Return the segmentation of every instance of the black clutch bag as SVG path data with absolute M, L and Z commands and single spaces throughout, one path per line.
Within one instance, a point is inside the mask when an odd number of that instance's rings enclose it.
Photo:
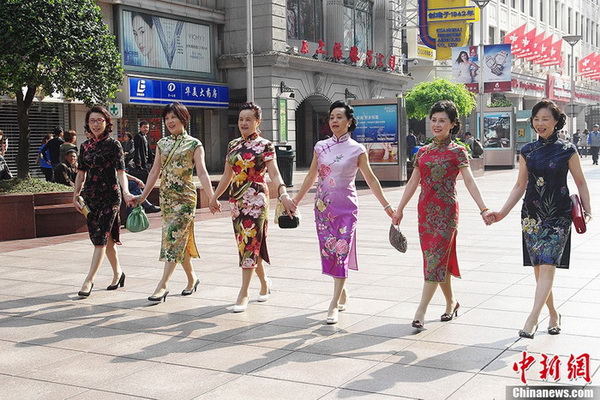
M 299 225 L 300 219 L 295 214 L 293 217 L 289 217 L 289 216 L 285 214 L 278 217 L 278 224 L 280 228 L 284 229 L 288 229 L 297 228 Z

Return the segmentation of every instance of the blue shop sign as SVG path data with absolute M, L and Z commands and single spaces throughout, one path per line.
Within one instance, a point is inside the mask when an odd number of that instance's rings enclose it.
M 168 104 L 177 101 L 189 106 L 194 106 L 214 108 L 225 108 L 229 107 L 229 88 L 225 86 L 162 80 L 129 77 L 130 95 L 130 103 L 153 104 Z

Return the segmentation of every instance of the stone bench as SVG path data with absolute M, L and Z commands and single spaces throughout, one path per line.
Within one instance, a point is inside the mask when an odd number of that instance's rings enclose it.
M 87 225 L 85 217 L 80 213 L 76 211 L 73 205 L 73 192 L 59 192 L 55 193 L 33 194 L 36 237 L 43 237 L 85 232 L 87 231 Z

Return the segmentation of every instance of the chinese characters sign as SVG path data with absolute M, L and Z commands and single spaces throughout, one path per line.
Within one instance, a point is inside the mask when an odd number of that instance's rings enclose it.
M 177 100 L 185 105 L 215 108 L 227 108 L 229 105 L 229 88 L 226 86 L 203 84 L 151 79 L 129 77 L 129 86 L 130 102 L 134 103 L 157 104 L 168 104 Z

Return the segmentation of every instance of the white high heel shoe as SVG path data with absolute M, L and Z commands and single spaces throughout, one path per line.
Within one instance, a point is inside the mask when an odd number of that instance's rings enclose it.
M 349 296 L 346 291 L 346 298 L 345 303 L 339 303 L 338 305 L 338 309 L 339 311 L 343 311 L 347 310 L 347 305 L 349 301 Z
M 271 293 L 272 285 L 272 281 L 269 277 L 269 279 L 267 279 L 267 285 L 268 289 L 267 290 L 267 294 L 264 295 L 260 294 L 258 295 L 257 300 L 259 302 L 266 302 L 269 298 Z
M 334 324 L 338 323 L 339 315 L 339 310 L 334 308 L 333 313 L 331 316 L 327 316 L 326 320 L 327 324 Z

